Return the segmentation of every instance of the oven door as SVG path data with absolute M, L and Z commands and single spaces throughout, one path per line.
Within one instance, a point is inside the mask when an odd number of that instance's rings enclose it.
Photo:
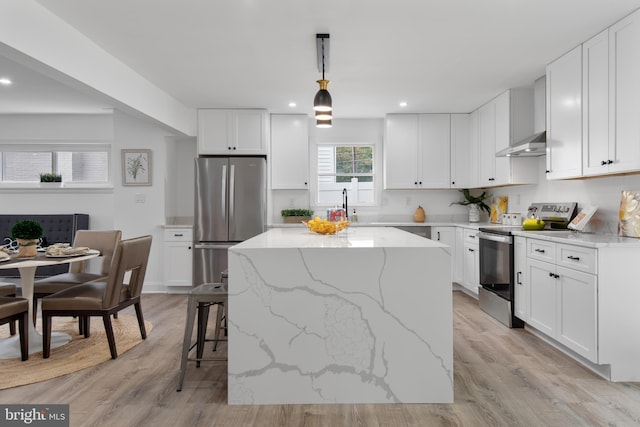
M 479 244 L 479 282 L 484 288 L 493 292 L 512 302 L 513 266 L 513 237 L 485 232 L 478 232 Z

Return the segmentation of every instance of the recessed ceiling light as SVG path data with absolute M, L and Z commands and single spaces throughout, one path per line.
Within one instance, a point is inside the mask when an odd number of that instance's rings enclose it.
M 297 104 L 294 102 L 289 102 L 288 106 L 294 108 L 292 107 L 296 107 Z
M 406 107 L 408 105 L 407 102 L 403 101 L 399 103 L 399 106 L 402 107 Z
M 13 82 L 10 79 L 6 78 L 0 78 L 0 84 L 5 85 L 9 85 Z

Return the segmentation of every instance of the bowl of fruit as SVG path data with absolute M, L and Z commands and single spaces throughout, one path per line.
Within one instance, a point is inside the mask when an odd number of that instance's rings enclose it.
M 330 221 L 326 219 L 322 219 L 318 217 L 316 217 L 306 222 L 303 222 L 311 232 L 319 234 L 328 234 L 330 235 L 335 234 L 345 229 L 349 226 L 350 222 L 345 220 L 335 221 Z

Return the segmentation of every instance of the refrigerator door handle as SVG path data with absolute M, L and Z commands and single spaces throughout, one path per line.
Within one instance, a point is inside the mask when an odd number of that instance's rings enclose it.
M 229 197 L 229 219 L 234 218 L 235 215 L 234 210 L 235 188 L 235 165 L 232 163 L 230 166 L 230 170 Z
M 222 169 L 221 191 L 221 207 L 222 207 L 221 211 L 224 212 L 226 211 L 226 186 L 227 172 L 226 170 L 227 166 L 223 164 Z

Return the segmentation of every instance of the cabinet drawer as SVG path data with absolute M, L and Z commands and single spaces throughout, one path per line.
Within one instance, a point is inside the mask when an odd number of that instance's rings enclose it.
M 193 240 L 193 236 L 192 229 L 182 228 L 178 229 L 164 229 L 164 241 L 175 241 L 190 242 Z
M 596 274 L 596 251 L 595 249 L 563 244 L 557 244 L 557 259 L 556 261 L 557 265 L 593 274 Z
M 541 240 L 527 239 L 527 256 L 531 258 L 536 259 L 543 261 L 550 262 L 555 262 L 556 258 L 555 259 L 556 244 L 551 242 Z
M 466 229 L 464 231 L 464 242 L 467 243 L 474 244 L 478 244 L 478 238 L 477 236 L 478 230 Z

